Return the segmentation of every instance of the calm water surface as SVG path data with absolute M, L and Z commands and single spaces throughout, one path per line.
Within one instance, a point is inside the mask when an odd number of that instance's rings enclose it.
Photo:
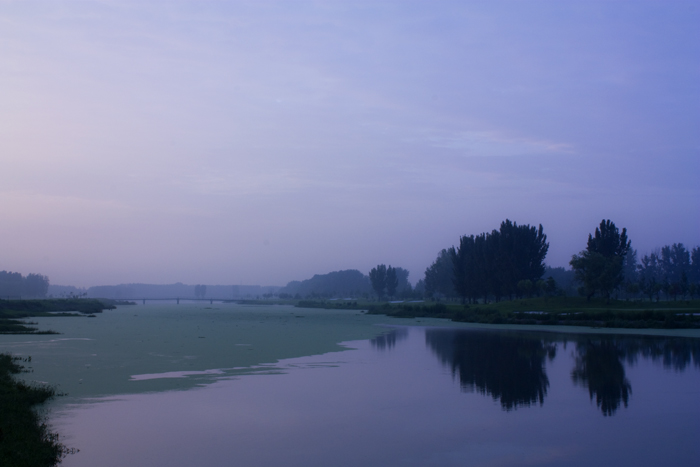
M 632 465 L 700 466 L 700 339 L 406 327 L 394 327 L 375 339 L 345 342 L 350 350 L 256 366 L 245 374 L 232 376 L 223 369 L 210 367 L 208 375 L 224 375 L 192 389 L 85 399 L 53 408 L 52 423 L 67 444 L 81 451 L 64 459 L 64 466 L 297 466 Z M 178 377 L 187 378 L 196 376 L 171 371 L 131 375 L 133 381 Z

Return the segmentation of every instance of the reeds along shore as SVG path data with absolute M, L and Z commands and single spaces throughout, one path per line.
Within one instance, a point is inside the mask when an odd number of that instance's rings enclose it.
M 55 396 L 55 390 L 48 386 L 31 385 L 15 378 L 15 375 L 22 372 L 24 368 L 19 362 L 29 362 L 31 358 L 23 359 L 6 354 L 0 354 L 0 466 L 25 467 L 41 467 L 58 465 L 63 456 L 71 451 L 61 444 L 58 439 L 58 434 L 51 432 L 40 414 L 36 410 L 38 406 Z

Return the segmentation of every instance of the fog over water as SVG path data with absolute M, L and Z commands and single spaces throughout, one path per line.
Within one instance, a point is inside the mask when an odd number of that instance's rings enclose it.
M 506 217 L 522 224 L 543 224 L 551 246 L 546 262 L 553 266 L 565 266 L 603 217 L 627 228 L 634 248 L 642 252 L 670 243 L 700 244 L 700 131 L 700 8 L 695 1 L 639 1 L 631 2 L 547 1 L 227 2 L 51 1 L 0 2 L 0 165 L 6 176 L 0 188 L 0 269 L 49 275 L 52 283 L 84 287 L 118 283 L 278 285 L 345 268 L 366 272 L 379 262 L 407 268 L 414 283 L 440 250 L 457 243 L 460 235 L 491 231 Z

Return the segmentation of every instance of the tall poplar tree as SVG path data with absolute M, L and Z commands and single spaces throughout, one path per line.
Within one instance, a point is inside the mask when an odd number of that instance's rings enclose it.
M 396 268 L 393 268 L 390 264 L 386 271 L 386 283 L 387 295 L 392 298 L 396 293 L 399 283 L 399 281 Z
M 581 251 L 578 255 L 574 255 L 570 263 L 575 272 L 577 278 L 583 285 L 585 294 L 589 300 L 597 292 L 609 301 L 611 293 L 623 282 L 624 278 L 623 268 L 624 260 L 631 246 L 631 242 L 627 237 L 626 227 L 620 232 L 613 222 L 609 220 L 602 220 L 600 224 L 596 229 L 594 235 L 589 234 L 586 250 Z
M 511 296 L 518 293 L 517 283 L 524 281 L 534 283 L 541 278 L 545 270 L 544 261 L 549 245 L 542 226 L 521 225 L 506 219 L 497 230 L 475 236 L 462 236 L 458 248 L 450 250 L 453 267 L 453 281 L 455 291 L 466 301 L 475 302 L 479 297 L 487 301 L 490 296 L 498 300 L 503 296 Z
M 425 294 L 429 297 L 433 297 L 438 294 L 448 297 L 454 296 L 455 292 L 453 278 L 454 277 L 452 259 L 452 254 L 453 248 L 441 250 L 436 259 L 426 270 L 424 282 L 425 286 Z
M 386 265 L 381 264 L 371 270 L 369 274 L 370 281 L 373 289 L 376 293 L 380 301 L 382 297 L 387 284 L 387 270 Z

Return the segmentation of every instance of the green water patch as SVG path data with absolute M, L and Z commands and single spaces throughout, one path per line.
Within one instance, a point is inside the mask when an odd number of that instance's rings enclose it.
M 107 311 L 92 319 L 80 318 L 70 319 L 46 316 L 35 318 L 41 328 L 53 329 L 61 335 L 42 336 L 0 335 L 0 351 L 9 351 L 20 356 L 33 355 L 32 373 L 24 376 L 28 379 L 50 383 L 69 396 L 57 402 L 62 403 L 78 398 L 191 388 L 227 376 L 248 372 L 252 367 L 274 363 L 278 360 L 345 350 L 340 342 L 372 338 L 387 330 L 375 325 L 390 321 L 394 324 L 412 323 L 416 320 L 389 320 L 383 316 L 371 316 L 356 310 L 301 309 L 290 306 L 248 306 L 233 304 L 181 304 L 127 306 Z

